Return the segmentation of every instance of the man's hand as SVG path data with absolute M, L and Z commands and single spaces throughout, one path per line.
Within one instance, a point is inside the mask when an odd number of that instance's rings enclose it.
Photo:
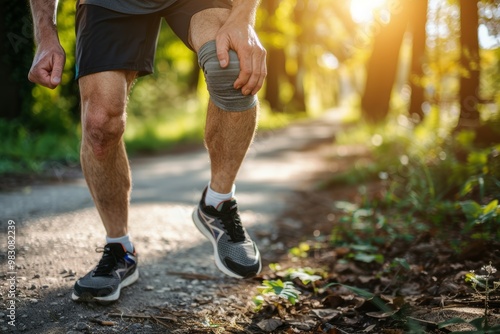
M 220 62 L 220 66 L 224 68 L 228 65 L 229 57 L 228 51 L 232 48 L 238 55 L 240 63 L 240 74 L 234 84 L 234 89 L 240 89 L 244 95 L 255 95 L 261 88 L 267 74 L 266 59 L 266 51 L 260 42 L 252 26 L 243 20 L 238 20 L 238 17 L 232 16 L 226 22 L 217 33 L 216 40 L 217 55 Z
M 38 45 L 36 53 L 33 60 L 32 66 L 28 75 L 28 79 L 32 82 L 53 89 L 60 84 L 66 58 L 64 50 L 59 42 L 51 42 L 46 44 L 42 43 Z

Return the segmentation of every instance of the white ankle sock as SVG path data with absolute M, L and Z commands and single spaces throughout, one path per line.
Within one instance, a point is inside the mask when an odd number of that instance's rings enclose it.
M 129 236 L 130 235 L 126 235 L 121 237 L 115 238 L 111 238 L 107 236 L 106 237 L 106 243 L 121 243 L 127 251 L 131 252 L 132 253 L 134 252 L 134 248 Z
M 205 204 L 208 206 L 212 206 L 216 208 L 222 202 L 229 200 L 233 198 L 235 193 L 235 185 L 233 184 L 231 191 L 230 193 L 224 194 L 218 193 L 214 191 L 210 188 L 210 183 L 209 183 L 205 198 Z

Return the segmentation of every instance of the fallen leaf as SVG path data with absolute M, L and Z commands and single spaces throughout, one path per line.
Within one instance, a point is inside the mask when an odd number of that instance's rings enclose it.
M 363 330 L 363 332 L 367 332 L 367 333 L 372 331 L 376 326 L 376 324 L 374 324 L 367 327 L 367 328 Z
M 283 325 L 283 323 L 280 319 L 272 318 L 270 319 L 265 319 L 256 324 L 262 330 L 267 332 L 271 332 L 275 330 L 282 325 Z
M 341 311 L 334 309 L 314 309 L 310 311 L 313 313 L 319 318 L 323 320 L 329 320 L 337 315 L 341 313 Z
M 382 312 L 367 312 L 366 315 L 367 315 L 374 318 L 382 319 L 390 317 L 398 312 L 400 310 L 390 310 L 392 311 Z

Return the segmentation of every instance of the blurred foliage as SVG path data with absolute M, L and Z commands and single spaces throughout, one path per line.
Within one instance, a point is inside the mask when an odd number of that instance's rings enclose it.
M 314 116 L 326 109 L 341 103 L 352 108 L 351 117 L 359 111 L 359 104 L 366 76 L 364 69 L 371 54 L 375 39 L 397 10 L 393 2 L 353 0 L 349 1 L 313 0 L 269 0 L 262 3 L 257 16 L 256 28 L 263 43 L 269 52 L 269 66 L 271 76 L 260 94 L 263 113 L 260 124 L 263 129 L 286 125 L 295 118 Z M 65 163 L 76 163 L 79 155 L 74 152 L 79 145 L 79 100 L 77 84 L 74 80 L 74 23 L 75 3 L 61 2 L 58 9 L 58 26 L 60 39 L 68 55 L 62 85 L 54 90 L 32 85 L 26 79 L 33 53 L 32 40 L 32 25 L 27 1 L 2 3 L 3 27 L 8 27 L 2 59 L 3 69 L 13 68 L 10 74 L 18 86 L 22 104 L 14 119 L 2 117 L 2 128 L 8 129 L 0 134 L 1 142 L 9 142 L 11 147 L 0 149 L 3 167 L 0 172 L 12 170 L 38 170 L 32 166 L 42 166 L 44 160 Z M 128 126 L 125 137 L 129 152 L 164 150 L 178 142 L 201 141 L 203 136 L 204 114 L 207 96 L 194 53 L 188 50 L 163 22 L 156 57 L 155 74 L 138 79 L 128 104 Z M 391 97 L 391 113 L 405 114 L 411 93 L 408 83 L 410 79 L 425 88 L 426 101 L 421 108 L 426 115 L 436 108 L 450 109 L 457 113 L 456 105 L 460 75 L 467 75 L 460 66 L 459 38 L 460 34 L 458 0 L 429 0 L 427 48 L 422 77 L 411 77 L 408 71 L 411 53 L 411 33 L 403 42 L 398 73 Z M 500 48 L 481 50 L 481 86 L 477 97 L 483 118 L 494 124 L 492 111 L 500 104 Z M 498 36 L 500 17 L 498 0 L 482 0 L 479 7 L 480 21 L 492 36 Z M 25 155 L 27 142 L 51 142 L 50 149 L 38 148 Z M 373 167 L 366 175 L 376 174 L 377 166 Z M 63 159 L 60 153 L 70 147 Z M 445 119 L 447 115 L 443 113 L 436 117 Z M 2 90 L 2 94 L 11 94 L 6 90 Z M 59 136 L 59 141 L 50 139 Z
M 364 145 L 369 148 L 364 163 L 355 164 L 355 168 L 332 176 L 323 186 L 328 187 L 343 184 L 359 185 L 359 203 L 339 202 L 335 207 L 343 212 L 343 216 L 332 232 L 331 239 L 333 243 L 386 244 L 398 238 L 412 239 L 424 231 L 450 236 L 450 231 L 454 231 L 458 240 L 460 235 L 476 239 L 496 240 L 500 235 L 500 206 L 498 200 L 500 196 L 500 142 L 486 144 L 477 141 L 477 134 L 473 131 L 463 131 L 455 136 L 451 135 L 457 115 L 443 115 L 444 111 L 436 107 L 432 107 L 426 120 L 416 127 L 407 116 L 394 115 L 387 124 L 377 127 L 362 124 L 339 134 L 337 138 L 339 145 Z M 486 119 L 499 119 L 498 110 L 489 114 L 483 111 L 484 121 L 500 132 L 500 126 Z M 375 193 L 366 191 L 366 184 L 377 183 L 382 188 Z

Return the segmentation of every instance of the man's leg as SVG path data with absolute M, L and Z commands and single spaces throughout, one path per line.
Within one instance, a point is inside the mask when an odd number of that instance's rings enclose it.
M 253 105 L 233 112 L 231 107 L 223 108 L 220 102 L 215 104 L 212 97 L 209 101 L 205 132 L 205 143 L 210 157 L 211 167 L 211 178 L 209 186 L 204 193 L 197 209 L 193 214 L 193 220 L 202 233 L 213 243 L 216 265 L 221 271 L 230 276 L 240 278 L 256 276 L 261 270 L 261 263 L 259 251 L 241 224 L 236 201 L 232 196 L 235 179 L 249 147 L 253 139 L 257 122 L 257 106 Z M 195 14 L 191 21 L 190 39 L 192 47 L 203 60 L 207 54 L 199 50 L 208 42 L 215 40 L 216 34 L 229 15 L 230 11 L 226 9 L 208 9 Z M 221 77 L 207 78 L 209 70 L 204 69 L 207 82 L 211 80 L 217 84 L 222 83 L 226 86 L 232 87 L 240 69 L 236 67 L 236 77 L 232 70 L 219 69 L 216 64 L 215 69 Z M 207 62 L 218 63 L 212 51 Z M 210 200 L 207 195 L 213 195 Z M 235 93 L 242 94 L 236 89 Z M 246 98 L 241 96 L 242 101 Z
M 217 106 L 210 99 L 208 107 L 205 134 L 205 143 L 209 153 L 211 164 L 211 180 L 210 185 L 213 190 L 219 193 L 227 193 L 231 191 L 239 169 L 241 165 L 254 136 L 256 128 L 258 111 L 256 106 L 243 111 L 233 112 L 229 112 Z M 215 39 L 217 33 L 226 20 L 231 10 L 225 9 L 208 9 L 194 15 L 191 21 L 190 37 L 191 43 L 195 51 L 199 52 L 200 48 L 206 43 Z
M 82 169 L 90 191 L 103 223 L 108 237 L 115 238 L 127 235 L 128 210 L 131 181 L 129 166 L 122 137 L 125 129 L 126 119 L 126 103 L 129 90 L 135 77 L 135 72 L 111 71 L 88 75 L 79 79 L 82 109 L 82 135 L 81 158 Z
M 205 132 L 205 143 L 210 156 L 211 168 L 211 177 L 210 186 L 213 191 L 220 193 L 229 193 L 232 189 L 236 176 L 254 136 L 257 122 L 257 106 L 243 112 L 226 112 L 209 101 Z
M 123 141 L 123 137 L 126 121 L 126 109 L 127 97 L 136 74 L 130 71 L 107 71 L 84 76 L 79 79 L 82 109 L 82 133 L 81 164 L 88 186 L 106 231 L 108 241 L 103 250 L 103 256 L 98 265 L 86 275 L 75 283 L 72 299 L 76 300 L 110 302 L 118 299 L 122 288 L 135 282 L 138 278 L 137 259 L 127 234 L 128 230 L 128 211 L 131 183 L 131 175 Z M 121 241 L 110 241 L 110 237 Z

